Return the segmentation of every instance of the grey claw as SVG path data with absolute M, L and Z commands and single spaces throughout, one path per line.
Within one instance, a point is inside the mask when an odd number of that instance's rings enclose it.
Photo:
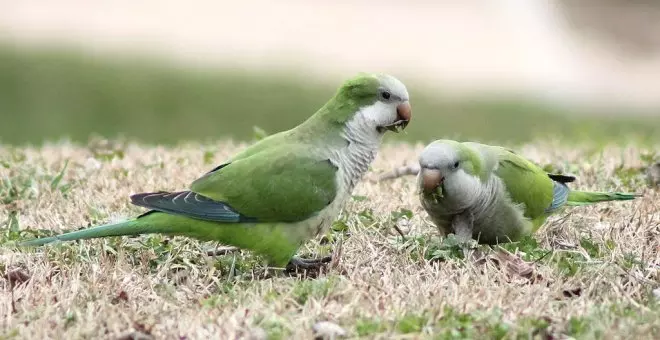
M 326 264 L 332 261 L 332 256 L 325 256 L 327 257 L 309 259 L 305 259 L 298 257 L 294 257 L 290 260 L 288 265 L 286 267 L 287 271 L 294 271 L 297 269 L 307 270 L 314 269 L 319 269 Z

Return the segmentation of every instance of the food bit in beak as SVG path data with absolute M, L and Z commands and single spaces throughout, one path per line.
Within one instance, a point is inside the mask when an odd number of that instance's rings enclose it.
M 397 106 L 397 121 L 391 124 L 379 127 L 378 128 L 379 132 L 386 130 L 392 131 L 397 133 L 406 128 L 406 127 L 411 119 L 412 109 L 410 103 L 407 101 L 402 103 Z
M 429 194 L 434 193 L 439 186 L 443 183 L 444 178 L 439 170 L 435 169 L 422 169 L 422 186 L 425 193 Z

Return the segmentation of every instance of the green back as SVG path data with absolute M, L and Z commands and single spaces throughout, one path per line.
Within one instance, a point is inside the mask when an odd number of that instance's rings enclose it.
M 346 122 L 350 120 L 360 108 L 375 103 L 378 98 L 379 81 L 376 75 L 360 74 L 344 83 L 337 91 L 333 97 L 308 119 L 299 125 L 289 130 L 280 132 L 269 136 L 250 146 L 241 152 L 232 157 L 230 161 L 238 160 L 269 149 L 273 147 L 278 147 L 284 143 L 296 143 L 332 146 L 341 145 L 339 138 Z
M 552 204 L 553 198 L 553 182 L 548 176 L 546 172 L 535 164 L 510 150 L 500 147 L 494 146 L 490 148 L 496 153 L 499 165 L 495 174 L 502 179 L 511 198 L 516 203 L 525 205 L 525 216 L 533 220 L 540 218 L 544 220 L 547 215 L 545 210 Z

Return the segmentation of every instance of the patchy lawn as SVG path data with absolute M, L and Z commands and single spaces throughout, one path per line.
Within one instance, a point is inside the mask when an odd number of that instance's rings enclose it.
M 206 253 L 217 245 L 179 237 L 150 235 L 134 238 L 118 237 L 56 244 L 33 250 L 18 250 L 6 242 L 84 227 L 138 214 L 144 210 L 129 204 L 128 195 L 143 191 L 180 189 L 246 145 L 227 142 L 166 147 L 93 141 L 88 145 L 52 144 L 41 147 L 0 147 L 0 245 L 0 290 L 1 339 L 80 338 L 149 339 L 312 338 L 314 324 L 325 320 L 340 326 L 352 338 L 585 338 L 659 338 L 660 218 L 658 191 L 647 188 L 643 169 L 660 155 L 652 152 L 660 148 L 568 146 L 553 142 L 530 143 L 517 150 L 542 165 L 578 175 L 574 188 L 642 192 L 643 199 L 567 209 L 550 220 L 533 238 L 504 246 L 505 250 L 481 247 L 464 259 L 450 238 L 441 239 L 417 201 L 413 176 L 382 183 L 369 182 L 369 178 L 407 162 L 413 162 L 422 145 L 390 144 L 383 147 L 367 178 L 358 186 L 332 231 L 300 250 L 304 254 L 328 254 L 334 251 L 338 260 L 316 278 L 286 275 L 278 270 L 263 268 L 259 259 L 245 251 L 212 257 Z M 394 228 L 395 224 L 406 235 L 404 240 Z

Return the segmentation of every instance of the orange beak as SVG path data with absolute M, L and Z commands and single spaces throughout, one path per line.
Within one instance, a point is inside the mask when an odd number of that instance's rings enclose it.
M 412 109 L 410 103 L 407 101 L 402 103 L 397 106 L 397 115 L 399 119 L 399 120 L 404 121 L 407 123 L 411 120 L 412 113 Z
M 406 128 L 411 118 L 412 114 L 412 109 L 410 103 L 407 101 L 402 103 L 397 106 L 397 120 L 390 124 L 382 126 L 377 127 L 378 131 L 382 133 L 386 130 L 392 131 L 397 133 Z
M 422 186 L 425 193 L 430 193 L 434 192 L 443 181 L 444 177 L 440 171 L 436 169 L 426 169 L 422 168 Z

